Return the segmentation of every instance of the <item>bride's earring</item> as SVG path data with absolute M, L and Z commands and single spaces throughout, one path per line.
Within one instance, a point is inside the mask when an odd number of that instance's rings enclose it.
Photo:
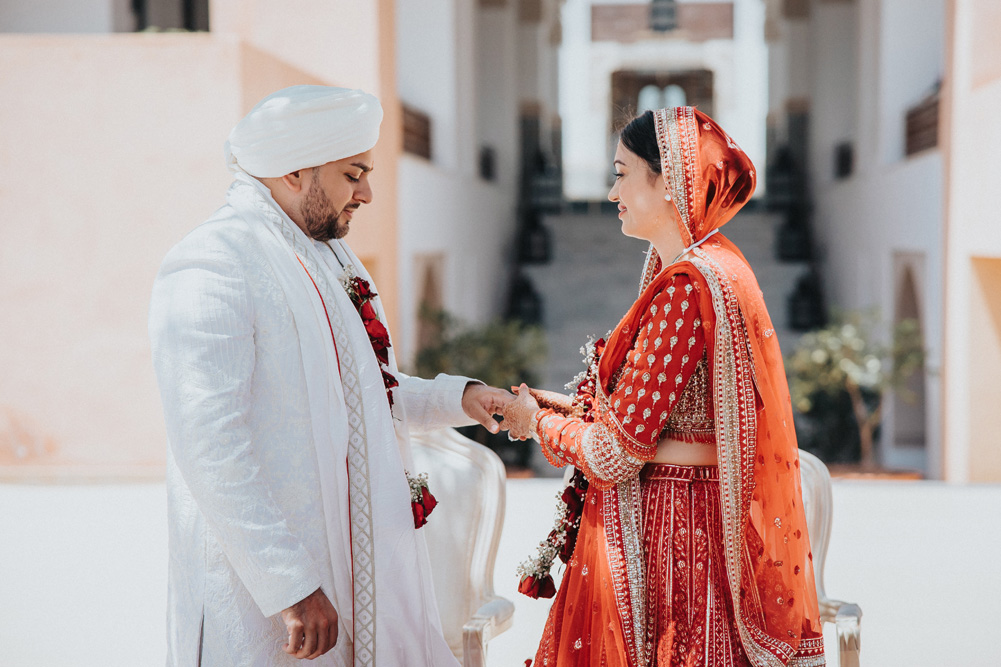
M 665 201 L 671 202 L 672 200 L 670 193 L 669 193 L 664 196 Z

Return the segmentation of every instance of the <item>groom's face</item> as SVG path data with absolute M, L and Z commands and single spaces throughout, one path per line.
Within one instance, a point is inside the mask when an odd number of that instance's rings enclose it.
M 374 165 L 371 150 L 363 153 L 303 171 L 303 193 L 299 206 L 301 216 L 307 232 L 312 238 L 322 241 L 342 238 L 348 233 L 353 215 L 361 205 L 372 202 L 372 191 L 368 179 Z

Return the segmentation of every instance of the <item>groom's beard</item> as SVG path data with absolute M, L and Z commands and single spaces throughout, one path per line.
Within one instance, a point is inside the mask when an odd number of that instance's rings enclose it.
M 302 202 L 301 211 L 308 235 L 312 238 L 322 242 L 332 239 L 340 239 L 347 235 L 350 225 L 350 220 L 340 220 L 341 215 L 346 211 L 357 209 L 361 204 L 348 204 L 342 210 L 337 210 L 319 185 L 318 179 L 314 178 Z

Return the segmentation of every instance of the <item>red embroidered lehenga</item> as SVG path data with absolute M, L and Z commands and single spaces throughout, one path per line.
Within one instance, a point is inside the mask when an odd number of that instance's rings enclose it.
M 588 480 L 576 540 L 536 656 L 536 666 L 590 666 L 818 667 L 826 663 L 800 484 L 797 447 L 781 353 L 755 277 L 737 247 L 716 230 L 732 218 L 754 191 L 755 175 L 749 159 L 714 121 L 689 106 L 654 112 L 665 180 L 679 213 L 682 237 L 689 249 L 678 261 L 665 268 L 652 247 L 642 277 L 640 296 L 609 337 L 577 394 L 574 411 L 540 410 L 535 427 L 545 455 L 555 465 L 574 464 Z M 716 447 L 718 466 L 693 467 L 651 463 L 664 436 Z

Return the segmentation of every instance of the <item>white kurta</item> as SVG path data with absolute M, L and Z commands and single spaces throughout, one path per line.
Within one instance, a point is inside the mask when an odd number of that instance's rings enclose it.
M 150 335 L 169 439 L 167 479 L 169 528 L 168 665 L 252 666 L 301 664 L 281 650 L 287 636 L 279 612 L 322 587 L 341 615 L 339 646 L 312 664 L 352 666 L 350 595 L 333 572 L 351 559 L 351 543 L 337 538 L 345 526 L 328 535 L 331 522 L 325 518 L 318 457 L 325 444 L 314 442 L 314 424 L 298 327 L 283 286 L 254 232 L 233 207 L 225 206 L 168 252 L 155 283 L 150 310 Z M 461 409 L 461 396 L 468 379 L 441 375 L 432 381 L 398 375 L 396 433 L 405 439 L 408 425 L 421 430 L 472 423 Z M 392 613 L 393 628 L 379 628 L 378 665 L 454 664 L 435 621 L 429 625 L 424 618 L 403 618 L 389 590 L 379 590 L 379 618 Z M 400 520 L 375 527 L 379 539 L 397 543 L 392 558 L 414 559 L 414 571 L 400 575 L 419 578 L 418 591 L 424 610 L 436 609 L 426 566 L 426 549 L 421 532 L 413 530 L 408 497 L 399 505 Z M 399 464 L 401 455 L 381 442 L 368 444 L 374 455 Z M 330 418 L 347 421 L 343 400 L 338 404 L 331 397 Z M 375 494 L 388 487 L 398 496 L 401 482 L 394 477 L 386 484 L 373 483 Z M 331 433 L 348 433 L 347 425 L 338 423 Z M 346 330 L 365 335 L 359 321 Z M 334 267 L 332 254 L 322 260 L 328 271 Z M 347 488 L 335 490 L 346 502 Z

